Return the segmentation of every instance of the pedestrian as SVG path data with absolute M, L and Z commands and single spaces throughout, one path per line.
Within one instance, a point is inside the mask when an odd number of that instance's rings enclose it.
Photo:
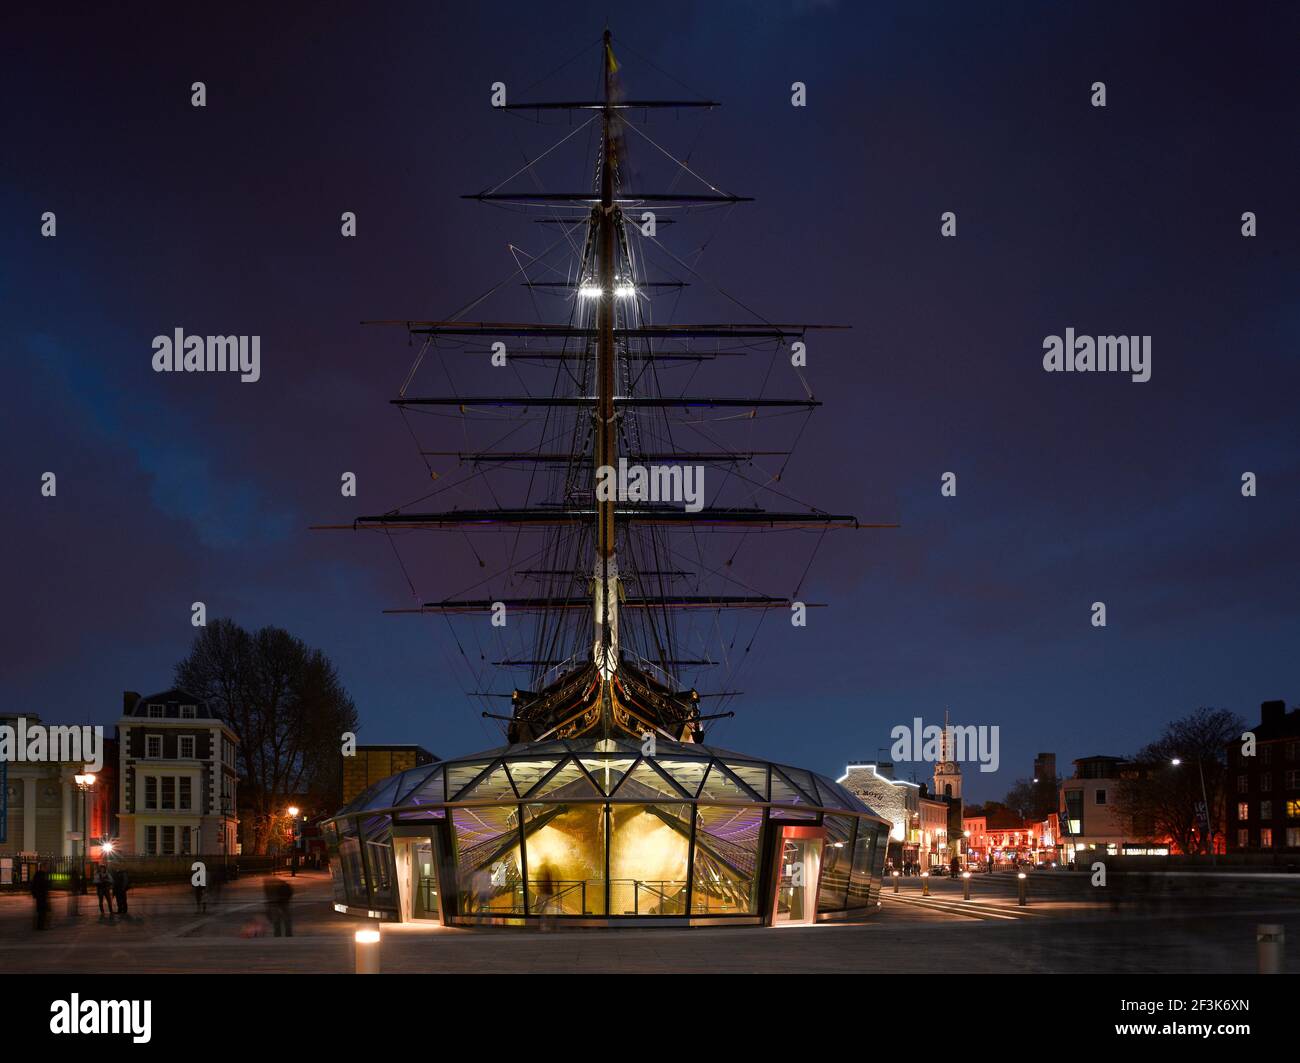
M 130 885 L 128 871 L 124 868 L 116 868 L 112 873 L 113 892 L 117 903 L 118 915 L 127 916 L 128 910 L 128 890 Z
M 269 877 L 264 882 L 264 890 L 267 906 L 267 914 L 273 929 L 274 936 L 292 936 L 291 902 L 294 890 L 292 885 L 285 879 Z
M 34 902 L 35 929 L 39 931 L 48 929 L 50 908 L 50 885 L 48 873 L 44 870 L 37 870 L 33 876 L 31 886 Z
M 94 882 L 96 887 L 99 910 L 101 919 L 104 915 L 106 902 L 109 916 L 114 914 L 112 891 L 112 880 L 105 863 L 101 863 L 95 867 Z

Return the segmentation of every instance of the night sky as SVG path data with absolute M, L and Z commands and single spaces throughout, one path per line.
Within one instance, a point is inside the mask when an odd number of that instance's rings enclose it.
M 827 509 L 903 527 L 828 535 L 804 591 L 828 604 L 803 632 L 778 619 L 765 626 L 734 686 L 747 692 L 710 742 L 838 775 L 847 760 L 875 757 L 895 724 L 914 718 L 1001 726 L 1002 770 L 968 783 L 967 797 L 1000 797 L 1042 749 L 1073 757 L 1135 751 L 1171 719 L 1206 704 L 1256 719 L 1261 700 L 1297 701 L 1300 334 L 1300 14 L 1294 6 L 1158 4 L 500 3 L 303 6 L 301 13 L 210 6 L 210 15 L 137 5 L 99 14 L 1 16 L 0 272 L 4 372 L 4 582 L 0 706 L 63 722 L 113 723 L 125 690 L 163 690 L 191 641 L 190 602 L 249 626 L 281 625 L 332 655 L 362 715 L 362 742 L 417 742 L 446 757 L 500 744 L 447 662 L 456 648 L 442 619 L 380 615 L 411 602 L 404 574 L 382 537 L 306 530 L 393 507 L 431 489 L 400 416 L 388 406 L 413 355 L 400 330 L 361 329 L 362 318 L 444 318 L 515 268 L 505 244 L 539 248 L 544 226 L 457 198 L 495 183 L 565 130 L 533 127 L 489 108 L 490 83 L 504 80 L 521 98 L 568 99 L 591 94 L 598 53 L 525 91 L 599 37 L 607 16 L 630 95 L 683 94 L 661 70 L 725 105 L 704 119 L 667 117 L 646 129 L 722 187 L 758 199 L 664 238 L 682 254 L 709 240 L 698 269 L 772 320 L 847 322 L 854 330 L 813 348 L 807 376 L 826 407 L 813 418 L 782 485 Z M 262 380 L 151 371 L 151 338 L 173 330 L 262 336 Z M 1042 339 L 1065 331 L 1151 335 L 1153 379 L 1043 372 Z M 477 579 L 461 539 L 404 539 L 424 599 L 448 596 Z M 748 556 L 750 576 L 783 560 L 780 539 Z M 569 185 L 586 186 L 590 160 L 569 155 Z M 358 473 L 360 498 L 340 498 L 342 471 Z M 339 236 L 341 211 L 357 212 L 358 238 Z M 957 212 L 957 238 L 939 236 L 942 212 Z M 808 107 L 790 106 L 791 82 L 807 83 Z M 1258 474 L 1258 498 L 1241 497 L 1242 472 Z M 208 107 L 190 107 L 194 80 L 207 82 Z M 957 498 L 940 497 L 943 472 L 958 473 Z M 42 472 L 57 473 L 57 498 L 40 497 Z M 57 213 L 57 237 L 41 238 L 41 212 Z M 1240 235 L 1242 212 L 1258 215 L 1258 237 Z M 1106 82 L 1107 107 L 1090 106 L 1092 82 Z M 1107 603 L 1107 628 L 1089 623 L 1096 600 Z M 740 319 L 716 302 L 701 320 Z M 791 376 L 768 393 L 799 393 Z

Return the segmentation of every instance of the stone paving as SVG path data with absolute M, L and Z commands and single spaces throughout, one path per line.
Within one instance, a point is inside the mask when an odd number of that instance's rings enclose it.
M 1014 888 L 1005 882 L 978 886 L 970 903 L 961 899 L 959 883 L 936 880 L 927 899 L 913 878 L 896 895 L 887 887 L 878 914 L 859 924 L 780 928 L 514 931 L 385 926 L 381 961 L 386 972 L 437 973 L 594 971 L 663 973 L 754 972 L 806 972 L 1249 973 L 1255 969 L 1255 924 L 1278 921 L 1286 926 L 1288 971 L 1300 971 L 1300 900 L 1266 896 L 1200 906 L 1184 901 L 1134 908 L 1051 899 L 1017 907 Z M 69 917 L 62 894 L 55 897 L 53 926 L 39 934 L 33 929 L 30 897 L 0 894 L 0 969 L 9 972 L 263 972 L 346 973 L 352 969 L 352 932 L 360 923 L 332 912 L 328 875 L 306 871 L 295 878 L 294 938 L 251 936 L 261 929 L 262 878 L 246 878 L 226 886 L 221 897 L 210 896 L 207 913 L 197 912 L 189 889 L 180 886 L 133 889 L 128 919 L 99 919 L 94 897 L 81 898 L 79 916 Z

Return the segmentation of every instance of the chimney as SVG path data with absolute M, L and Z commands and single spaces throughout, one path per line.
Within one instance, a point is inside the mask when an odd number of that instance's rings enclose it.
M 892 762 L 882 761 L 875 764 L 875 771 L 878 777 L 894 780 L 894 765 Z
M 1281 723 L 1286 715 L 1285 700 L 1273 700 L 1261 703 L 1261 725 L 1266 726 Z
M 130 714 L 135 705 L 140 699 L 141 695 L 133 691 L 123 691 L 123 715 L 125 716 Z

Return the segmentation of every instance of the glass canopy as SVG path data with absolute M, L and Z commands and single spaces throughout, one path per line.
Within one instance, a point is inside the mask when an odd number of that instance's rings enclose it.
M 385 919 L 438 918 L 447 923 L 528 922 L 549 919 L 765 922 L 779 876 L 793 874 L 780 845 L 783 836 L 814 840 L 818 855 L 809 865 L 817 919 L 838 918 L 875 908 L 889 824 L 843 787 L 822 775 L 705 746 L 658 741 L 651 756 L 630 739 L 584 739 L 512 745 L 402 772 L 370 787 L 325 824 L 338 910 Z

